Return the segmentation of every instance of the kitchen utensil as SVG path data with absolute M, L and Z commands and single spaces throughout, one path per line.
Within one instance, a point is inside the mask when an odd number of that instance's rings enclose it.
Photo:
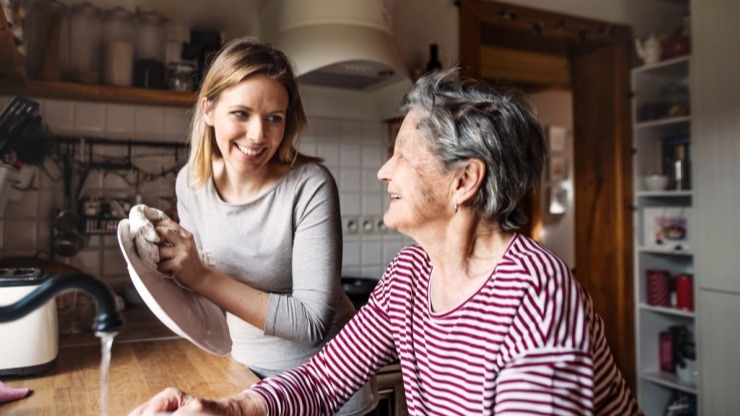
M 379 280 L 363 277 L 341 277 L 341 284 L 342 288 L 352 302 L 356 309 L 357 309 L 366 304 L 372 291 L 377 284 Z
M 125 219 L 120 221 L 118 228 L 118 242 L 128 266 L 128 270 L 134 286 L 151 311 L 171 330 L 180 336 L 189 340 L 200 348 L 213 354 L 224 355 L 230 352 L 232 347 L 232 342 L 224 313 L 219 307 L 205 298 L 189 290 L 181 288 L 171 279 L 162 278 L 142 261 L 136 252 L 134 241 L 130 233 L 129 220 Z
M 53 248 L 56 253 L 65 256 L 72 256 L 78 253 L 84 247 L 84 238 L 79 233 L 77 229 L 79 222 L 79 217 L 74 211 L 68 210 L 62 210 L 57 215 L 54 221 L 54 231 Z
M 40 120 L 40 107 L 38 103 L 32 100 L 23 97 L 13 96 L 0 114 L 0 157 L 13 148 L 14 144 L 25 136 L 32 129 L 39 126 Z
M 53 298 L 26 316 L 18 320 L 0 324 L 0 376 L 11 375 L 27 375 L 43 373 L 54 365 L 58 352 L 58 326 L 56 305 Z M 36 268 L 0 268 L 0 305 L 4 306 L 12 304 L 25 297 L 48 279 L 49 275 Z

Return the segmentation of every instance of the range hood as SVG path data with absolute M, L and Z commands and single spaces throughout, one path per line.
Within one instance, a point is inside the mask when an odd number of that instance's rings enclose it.
M 396 109 L 402 97 L 411 87 L 410 77 L 403 63 L 391 30 L 392 0 L 268 0 L 261 9 L 262 38 L 273 43 L 289 57 L 294 66 L 309 115 L 369 119 L 388 119 L 396 116 Z

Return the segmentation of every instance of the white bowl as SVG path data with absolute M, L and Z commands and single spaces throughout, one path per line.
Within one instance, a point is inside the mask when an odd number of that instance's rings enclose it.
M 667 188 L 669 181 L 669 177 L 665 175 L 649 175 L 644 177 L 643 176 L 643 181 L 645 188 L 651 191 L 659 191 L 664 190 Z

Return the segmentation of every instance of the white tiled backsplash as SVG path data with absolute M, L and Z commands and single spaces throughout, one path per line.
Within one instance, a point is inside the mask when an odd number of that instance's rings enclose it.
M 343 275 L 379 278 L 388 263 L 402 247 L 411 243 L 410 239 L 380 226 L 382 215 L 389 201 L 383 185 L 376 179 L 377 170 L 387 157 L 388 139 L 387 126 L 381 122 L 312 118 L 300 141 L 299 149 L 303 153 L 320 156 L 337 181 L 344 227 Z M 105 138 L 145 140 L 184 143 L 190 112 L 188 108 L 99 103 L 44 99 L 38 99 L 42 107 L 42 119 L 53 133 Z M 60 169 L 48 161 L 36 174 L 32 189 L 24 193 L 18 202 L 7 202 L 4 212 L 0 209 L 0 257 L 15 256 L 32 256 L 41 251 L 50 252 L 53 215 L 64 207 L 63 186 Z M 56 255 L 55 259 L 107 280 L 114 288 L 128 284 L 128 277 L 115 235 L 86 237 L 86 247 L 72 258 Z M 93 171 L 85 183 L 83 195 L 96 193 L 128 195 L 140 194 L 147 205 L 165 209 L 169 207 L 168 197 L 174 194 L 174 175 L 141 184 L 138 190 L 130 184 L 132 173 Z M 134 162 L 142 170 L 155 173 L 181 163 L 187 156 L 181 149 L 176 156 L 174 149 L 138 147 L 133 149 Z M 126 156 L 126 146 L 94 146 L 95 152 L 111 156 Z M 11 98 L 0 95 L 0 108 Z

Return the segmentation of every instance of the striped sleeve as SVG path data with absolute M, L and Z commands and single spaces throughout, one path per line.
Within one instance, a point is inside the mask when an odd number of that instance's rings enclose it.
M 497 378 L 494 411 L 497 415 L 531 414 L 554 415 L 590 415 L 594 413 L 594 367 L 590 349 L 590 340 L 583 297 L 578 285 L 572 278 L 566 265 L 544 248 L 528 240 L 521 239 L 518 243 L 531 245 L 520 252 L 527 254 L 521 257 L 519 265 L 522 274 L 530 277 L 530 287 L 524 295 L 502 349 L 502 368 Z
M 388 305 L 389 290 L 386 278 L 394 267 L 393 262 L 374 290 L 369 301 L 341 331 L 315 356 L 305 364 L 297 368 L 263 380 L 251 388 L 266 400 L 269 415 L 333 415 L 362 386 L 382 367 L 396 358 L 395 349 L 389 317 L 384 308 Z

